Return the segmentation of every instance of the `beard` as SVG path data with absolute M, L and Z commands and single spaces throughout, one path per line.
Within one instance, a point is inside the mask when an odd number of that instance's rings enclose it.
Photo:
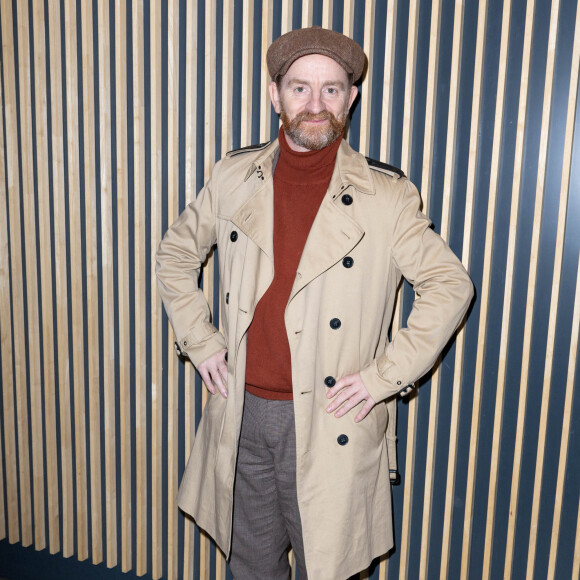
M 305 148 L 309 150 L 320 150 L 331 144 L 339 138 L 343 136 L 347 118 L 346 111 L 337 117 L 332 113 L 326 110 L 316 114 L 306 112 L 298 113 L 294 118 L 290 119 L 281 104 L 280 118 L 285 132 L 292 140 L 297 145 Z M 304 121 L 317 121 L 320 120 L 326 120 L 329 122 L 318 126 L 308 126 Z

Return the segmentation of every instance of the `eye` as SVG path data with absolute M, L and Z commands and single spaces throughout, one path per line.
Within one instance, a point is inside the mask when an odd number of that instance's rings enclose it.
M 294 88 L 295 92 L 301 94 L 306 92 L 306 88 L 303 86 L 298 86 Z
M 327 93 L 328 93 L 332 95 L 338 94 L 338 90 L 337 89 L 333 87 L 329 87 L 328 89 L 327 87 Z

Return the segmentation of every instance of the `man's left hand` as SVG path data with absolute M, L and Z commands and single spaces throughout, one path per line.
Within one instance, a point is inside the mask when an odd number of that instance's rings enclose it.
M 325 408 L 328 413 L 334 412 L 335 417 L 340 418 L 364 400 L 365 401 L 361 409 L 355 418 L 355 422 L 359 422 L 366 417 L 366 416 L 376 404 L 366 388 L 362 380 L 359 372 L 339 379 L 334 386 L 327 391 L 327 398 L 337 397 Z

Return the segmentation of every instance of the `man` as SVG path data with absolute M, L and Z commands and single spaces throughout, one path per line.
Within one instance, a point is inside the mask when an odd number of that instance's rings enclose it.
M 159 248 L 157 273 L 161 295 L 177 337 L 178 350 L 193 361 L 210 393 L 179 493 L 179 503 L 231 558 L 230 566 L 236 580 L 288 578 L 287 548 L 293 546 L 301 579 L 343 579 L 363 569 L 393 546 L 389 463 L 394 468 L 393 404 L 397 395 L 405 395 L 431 366 L 464 316 L 472 296 L 472 284 L 464 268 L 421 213 L 419 193 L 400 171 L 364 158 L 342 139 L 347 114 L 358 92 L 354 84 L 363 72 L 366 57 L 358 44 L 339 33 L 315 27 L 291 32 L 277 39 L 267 51 L 271 101 L 282 122 L 277 141 L 231 152 L 214 167 L 212 178 L 167 233 Z M 209 307 L 197 286 L 200 266 L 215 243 L 218 248 L 223 335 L 211 324 Z M 401 275 L 412 284 L 417 295 L 407 323 L 389 343 L 388 332 Z

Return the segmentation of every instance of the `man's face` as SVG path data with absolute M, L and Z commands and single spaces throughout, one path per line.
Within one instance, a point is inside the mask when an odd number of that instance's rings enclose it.
M 278 87 L 275 82 L 270 83 L 269 89 L 272 103 L 282 122 L 289 146 L 296 151 L 320 150 L 342 136 L 349 109 L 357 94 L 357 87 L 351 86 L 346 71 L 334 60 L 323 55 L 313 54 L 297 59 L 282 78 Z

